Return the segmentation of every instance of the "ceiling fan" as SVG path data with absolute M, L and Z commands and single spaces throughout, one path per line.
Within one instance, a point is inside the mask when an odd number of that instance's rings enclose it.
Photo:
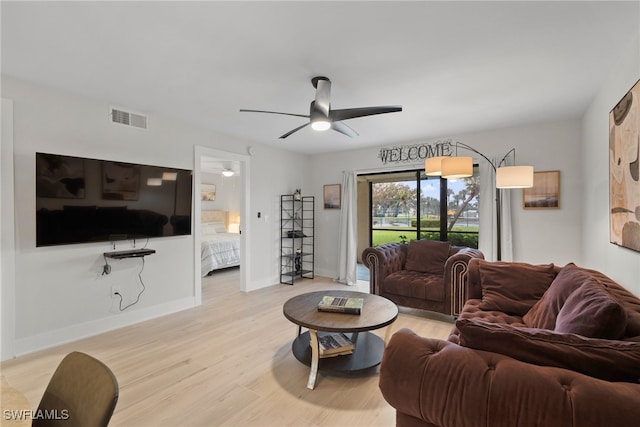
M 330 100 L 331 82 L 327 77 L 318 76 L 313 78 L 311 81 L 316 91 L 315 100 L 311 102 L 309 115 L 260 110 L 240 109 L 240 112 L 253 112 L 286 115 L 307 118 L 308 122 L 286 133 L 279 137 L 281 140 L 285 138 L 309 125 L 315 130 L 322 131 L 326 130 L 330 128 L 349 137 L 353 137 L 359 135 L 356 131 L 343 122 L 344 120 L 373 115 L 403 111 L 401 106 L 379 106 L 331 110 Z

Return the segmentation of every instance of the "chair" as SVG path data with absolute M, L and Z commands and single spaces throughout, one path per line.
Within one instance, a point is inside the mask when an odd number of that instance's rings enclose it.
M 465 302 L 464 291 L 467 274 L 467 265 L 471 258 L 485 258 L 479 250 L 466 247 L 452 246 L 447 242 L 427 240 L 416 240 L 408 244 L 392 243 L 364 249 L 362 256 L 363 263 L 370 269 L 370 293 L 382 296 L 402 306 L 437 312 L 452 316 L 457 316 Z
M 63 359 L 54 373 L 44 393 L 37 410 L 33 415 L 32 427 L 41 427 L 59 426 L 68 427 L 100 427 L 107 426 L 115 408 L 119 394 L 119 388 L 117 380 L 111 370 L 100 361 L 86 354 L 79 352 L 72 352 Z

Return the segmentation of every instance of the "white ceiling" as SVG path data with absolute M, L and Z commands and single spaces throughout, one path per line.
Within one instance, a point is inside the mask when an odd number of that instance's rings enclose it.
M 442 2 L 424 1 L 402 2 L 326 2 L 2 2 L 2 74 L 103 100 L 135 111 L 173 117 L 244 139 L 306 153 L 317 153 L 407 142 L 534 122 L 577 117 L 581 115 L 625 47 L 639 31 L 640 11 L 639 2 Z M 353 139 L 332 131 L 316 132 L 307 127 L 283 141 L 277 137 L 304 123 L 304 118 L 239 112 L 239 108 L 271 110 L 307 114 L 315 93 L 309 79 L 322 74 L 332 79 L 332 107 L 336 109 L 377 105 L 403 105 L 404 112 L 348 120 L 348 124 L 361 134 Z

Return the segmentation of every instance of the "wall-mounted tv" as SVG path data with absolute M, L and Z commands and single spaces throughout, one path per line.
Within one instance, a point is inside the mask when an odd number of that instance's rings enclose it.
M 192 170 L 110 161 L 36 152 L 36 246 L 58 245 L 184 235 L 191 235 L 192 197 Z

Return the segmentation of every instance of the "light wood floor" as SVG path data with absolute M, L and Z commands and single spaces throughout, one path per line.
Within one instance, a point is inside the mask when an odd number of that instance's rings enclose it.
M 306 388 L 309 368 L 296 360 L 291 352 L 291 343 L 297 328 L 282 315 L 282 305 L 289 297 L 316 290 L 346 288 L 325 278 L 299 281 L 294 286 L 278 285 L 248 293 L 239 292 L 238 270 L 217 272 L 203 281 L 203 306 L 3 362 L 0 366 L 3 374 L 11 385 L 22 391 L 35 409 L 54 370 L 64 355 L 74 350 L 83 351 L 103 361 L 114 371 L 120 386 L 120 397 L 110 426 L 391 426 L 395 424 L 395 411 L 382 398 L 377 385 L 378 373 L 362 377 L 332 376 L 321 372 L 314 391 Z M 393 328 L 407 327 L 424 336 L 446 338 L 451 327 L 451 318 L 403 308 Z

